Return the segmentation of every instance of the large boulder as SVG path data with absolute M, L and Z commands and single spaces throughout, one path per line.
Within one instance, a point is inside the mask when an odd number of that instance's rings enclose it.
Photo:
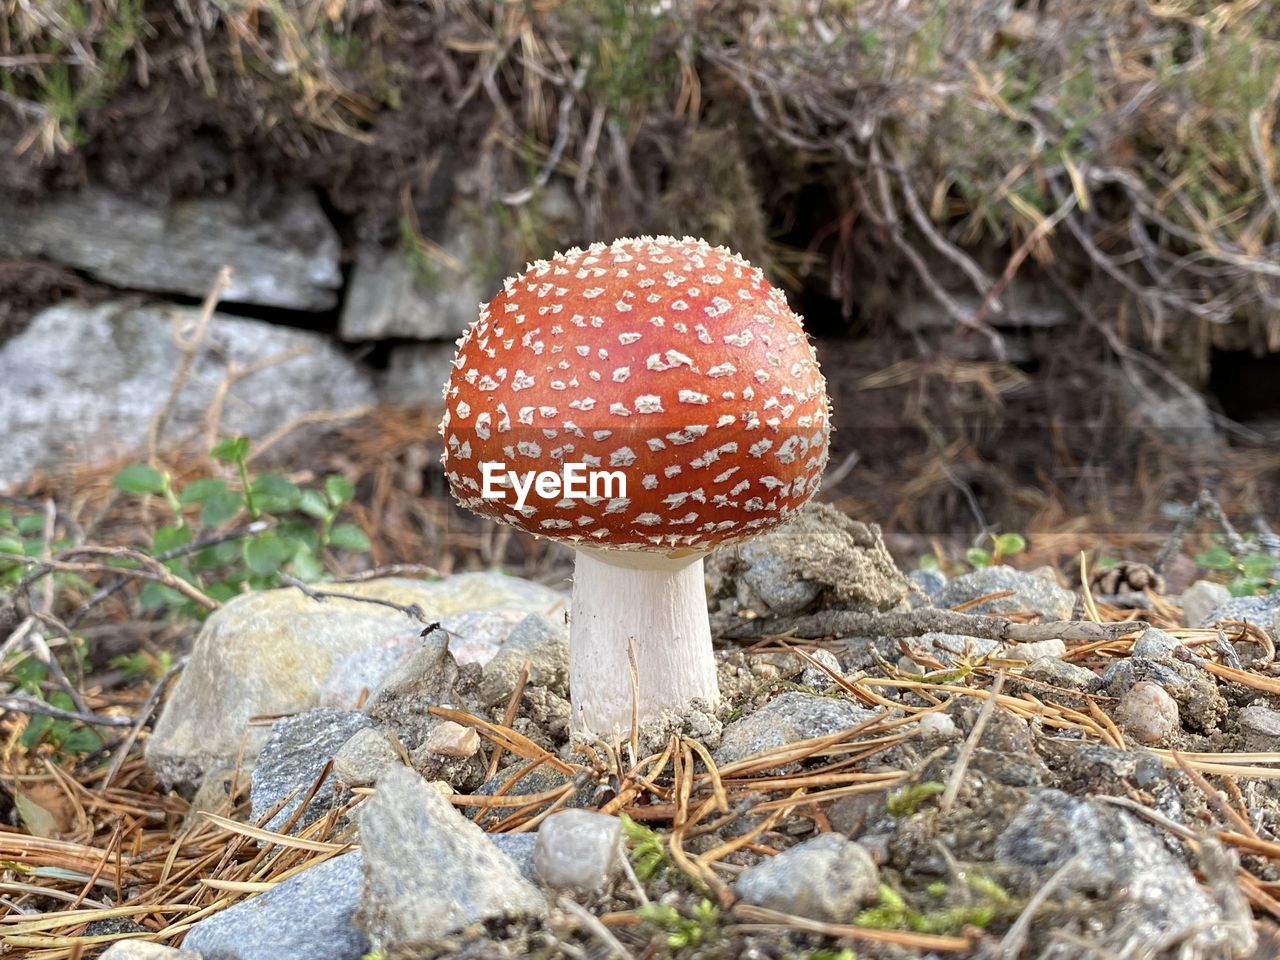
M 163 783 L 191 782 L 207 771 L 233 764 L 243 751 L 243 762 L 251 765 L 271 728 L 247 725 L 250 716 L 297 713 L 318 706 L 326 679 L 336 662 L 377 646 L 415 622 L 386 605 L 343 599 L 314 600 L 297 590 L 289 588 L 237 596 L 208 618 L 197 638 L 187 666 L 170 693 L 147 746 L 146 759 Z M 497 573 L 462 574 L 432 582 L 392 578 L 342 585 L 342 593 L 418 606 L 428 619 L 438 620 L 455 612 L 493 607 L 523 607 L 530 612 L 545 612 L 564 601 L 562 596 L 549 588 Z
M 244 367 L 278 356 L 287 358 L 234 382 L 223 403 L 221 426 L 225 431 L 259 438 L 302 414 L 323 409 L 347 409 L 375 402 L 369 377 L 318 334 L 215 313 L 180 389 L 170 404 L 167 398 L 182 356 L 172 334 L 190 336 L 199 313 L 198 309 L 105 303 L 90 307 L 66 303 L 39 313 L 24 332 L 0 346 L 0 436 L 5 437 L 5 455 L 0 458 L 0 488 L 19 483 L 37 469 L 135 454 L 144 448 L 153 417 L 163 407 L 167 412 L 167 437 L 181 437 L 202 425 L 230 366 Z
M 231 266 L 235 274 L 221 296 L 226 301 L 301 310 L 328 310 L 334 308 L 342 281 L 339 238 L 313 193 L 288 192 L 265 210 L 246 211 L 230 198 L 201 197 L 177 201 L 167 207 L 155 207 L 102 189 L 90 188 L 60 195 L 33 206 L 20 205 L 0 194 L 0 256 L 44 257 L 77 269 L 118 288 L 205 297 L 222 265 Z

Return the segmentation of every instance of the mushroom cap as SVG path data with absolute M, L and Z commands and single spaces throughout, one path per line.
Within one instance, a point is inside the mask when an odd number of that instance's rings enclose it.
M 474 512 L 574 546 L 684 554 L 701 552 L 742 539 L 782 522 L 815 494 L 828 456 L 829 403 L 815 354 L 798 317 L 759 269 L 726 248 L 691 238 L 641 237 L 570 249 L 509 279 L 461 338 L 444 395 L 444 469 L 456 500 Z M 626 480 L 626 497 L 599 485 L 594 498 L 541 497 L 533 487 L 521 509 L 511 489 L 500 499 L 482 497 L 485 461 L 500 463 L 523 478 L 530 471 L 561 471 L 565 463 L 585 464 L 586 470 L 619 471 Z

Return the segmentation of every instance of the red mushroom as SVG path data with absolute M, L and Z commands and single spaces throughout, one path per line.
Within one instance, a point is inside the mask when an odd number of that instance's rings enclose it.
M 634 647 L 640 719 L 718 697 L 701 558 L 717 546 L 741 541 L 783 521 L 815 494 L 827 458 L 829 425 L 826 385 L 800 320 L 760 270 L 729 250 L 690 238 L 644 237 L 568 250 L 509 279 L 458 343 L 441 425 L 446 475 L 458 503 L 478 513 L 576 549 L 571 616 L 570 684 L 574 728 L 604 735 L 629 730 L 634 700 L 628 646 Z

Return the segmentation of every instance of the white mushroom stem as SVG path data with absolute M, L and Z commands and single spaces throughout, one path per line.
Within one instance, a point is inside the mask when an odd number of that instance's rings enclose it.
M 576 550 L 570 628 L 570 690 L 574 731 L 626 736 L 632 724 L 634 698 L 638 720 L 685 709 L 695 698 L 717 703 L 719 695 L 705 591 L 702 555 L 674 558 L 644 552 L 582 549 Z M 633 697 L 632 672 L 627 651 L 630 643 L 634 655 L 638 697 Z

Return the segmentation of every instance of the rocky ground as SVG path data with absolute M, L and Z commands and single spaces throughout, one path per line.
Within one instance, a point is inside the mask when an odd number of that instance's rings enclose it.
M 0 921 L 0 943 L 31 957 L 153 958 L 572 957 L 1101 957 L 1256 958 L 1275 957 L 1280 816 L 1280 680 L 1275 661 L 1280 595 L 1236 598 L 1207 580 L 1167 597 L 1147 569 L 1147 592 L 1098 593 L 1143 579 L 1137 565 L 1076 592 L 1052 571 L 993 566 L 947 577 L 935 571 L 899 572 L 875 530 L 815 506 L 795 524 L 712 560 L 707 578 L 725 702 L 645 725 L 629 742 L 569 741 L 565 593 L 506 573 L 465 573 L 432 580 L 387 577 L 328 585 L 320 596 L 289 587 L 236 597 L 206 620 L 188 656 L 139 702 L 114 710 L 146 755 L 116 750 L 116 762 L 64 773 L 32 753 L 5 782 L 14 826 L 0 828 L 0 889 L 11 912 Z M 15 712 L 4 720 L 11 739 L 24 723 Z

